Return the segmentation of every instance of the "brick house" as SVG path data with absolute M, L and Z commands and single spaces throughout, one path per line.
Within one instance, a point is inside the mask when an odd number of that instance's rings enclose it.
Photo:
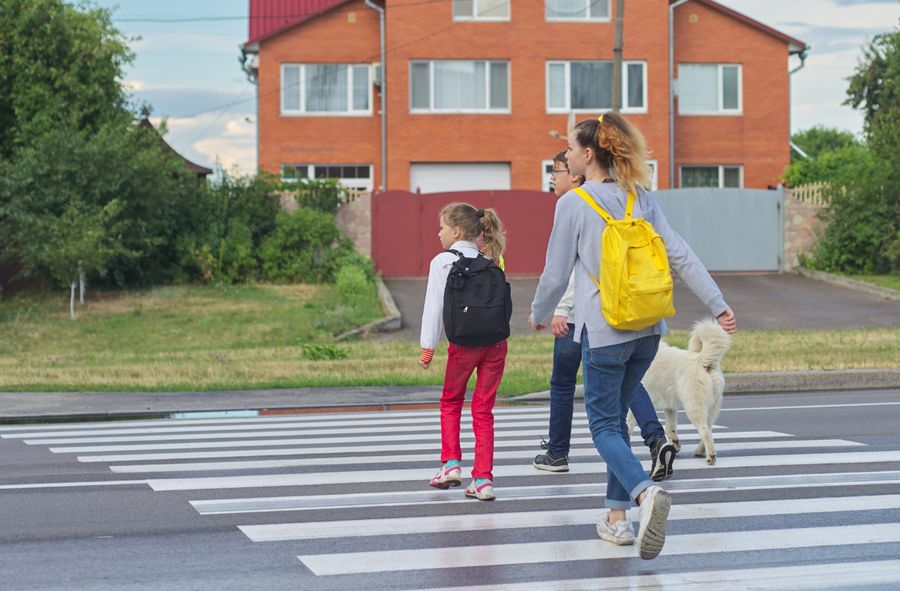
M 350 186 L 429 192 L 486 189 L 546 190 L 548 159 L 566 146 L 561 138 L 571 121 L 599 115 L 611 107 L 614 3 L 610 0 L 297 0 L 250 0 L 250 32 L 243 46 L 245 71 L 258 88 L 258 167 L 287 179 L 303 177 L 338 178 Z M 790 67 L 806 59 L 806 44 L 710 0 L 630 0 L 624 15 L 622 112 L 642 130 L 650 147 L 655 188 L 702 186 L 762 188 L 778 183 L 790 158 Z

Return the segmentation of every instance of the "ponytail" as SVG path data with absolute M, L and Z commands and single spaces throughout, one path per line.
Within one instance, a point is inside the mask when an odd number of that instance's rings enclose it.
M 618 184 L 628 192 L 636 192 L 639 186 L 646 188 L 650 186 L 651 173 L 646 161 L 646 149 L 644 140 L 639 130 L 618 113 L 608 113 L 597 118 L 580 122 L 575 128 L 577 140 L 582 147 L 590 148 L 595 152 L 598 164 L 614 173 Z
M 497 263 L 505 250 L 506 238 L 505 231 L 502 223 L 496 213 L 494 209 L 478 210 L 483 215 L 480 219 L 483 241 L 483 254 Z
M 446 205 L 442 210 L 440 216 L 448 225 L 459 228 L 464 239 L 474 241 L 481 235 L 483 242 L 482 253 L 497 263 L 504 250 L 506 238 L 503 225 L 494 209 L 477 209 L 470 204 L 457 202 Z

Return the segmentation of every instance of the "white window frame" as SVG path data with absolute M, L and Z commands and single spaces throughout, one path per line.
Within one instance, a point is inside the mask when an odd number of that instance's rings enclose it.
M 373 112 L 373 75 L 371 63 L 282 63 L 280 69 L 279 89 L 280 99 L 280 115 L 288 117 L 360 117 L 371 116 Z M 305 98 L 307 65 L 342 65 L 347 66 L 348 78 L 347 103 L 348 111 L 318 111 L 310 112 L 306 111 L 306 102 Z M 354 69 L 359 66 L 364 66 L 368 68 L 368 108 L 364 110 L 353 109 L 353 75 Z M 298 91 L 300 99 L 299 109 L 285 109 L 284 98 L 283 82 L 285 78 L 285 69 L 289 67 L 299 67 L 299 86 Z
M 544 160 L 541 162 L 542 178 L 542 191 L 547 192 L 552 192 L 550 173 L 554 166 L 554 160 Z
M 571 64 L 577 62 L 609 62 L 609 60 L 552 60 L 545 63 L 545 95 L 546 113 L 551 114 L 565 114 L 570 112 L 579 113 L 609 113 L 612 109 L 571 109 Z M 645 114 L 649 111 L 647 107 L 648 99 L 648 71 L 647 62 L 643 60 L 629 60 L 623 61 L 622 70 L 622 107 L 621 112 L 635 114 Z M 636 64 L 642 65 L 643 77 L 643 107 L 631 107 L 627 105 L 628 91 L 628 66 Z M 560 64 L 565 66 L 564 82 L 565 88 L 565 107 L 550 107 L 550 66 Z
M 374 186 L 373 182 L 373 169 L 372 165 L 360 164 L 320 164 L 319 166 L 325 167 L 330 166 L 343 166 L 368 167 L 370 176 L 366 179 L 352 178 L 347 179 L 343 178 L 334 179 L 346 188 L 359 189 L 371 192 Z M 305 178 L 315 180 L 316 164 L 282 164 L 279 168 L 280 179 L 282 182 L 289 183 L 297 182 L 298 178 L 287 178 L 283 176 L 283 167 L 291 167 L 295 169 L 301 167 L 307 167 L 307 175 Z
M 686 112 L 682 111 L 680 95 L 678 106 L 678 115 L 687 117 L 694 116 L 743 116 L 743 79 L 742 64 L 726 63 L 711 64 L 707 63 L 691 63 L 687 62 L 679 65 L 717 65 L 717 110 L 713 111 L 698 111 Z M 738 106 L 736 109 L 728 109 L 724 108 L 724 84 L 723 69 L 726 67 L 736 67 L 738 71 L 737 82 L 738 86 L 737 90 Z M 677 83 L 680 84 L 680 75 Z
M 588 16 L 584 17 L 566 16 L 548 16 L 547 12 L 546 0 L 544 0 L 544 13 L 546 22 L 569 22 L 586 23 L 611 22 L 611 0 L 605 0 L 607 5 L 607 9 L 606 11 L 609 16 L 603 17 L 594 17 Z M 591 0 L 584 0 L 586 7 L 586 13 L 590 8 Z
M 724 169 L 729 168 L 737 168 L 739 172 L 739 186 L 735 188 L 744 188 L 744 169 L 743 165 L 731 164 L 684 164 L 679 166 L 679 188 L 683 188 L 683 170 L 686 168 L 709 168 L 718 167 L 718 187 L 711 187 L 714 188 L 724 188 Z M 732 189 L 736 187 L 728 187 Z
M 654 191 L 658 191 L 658 176 L 659 168 L 657 160 L 647 160 L 646 162 L 652 169 L 651 181 L 651 185 L 647 190 Z
M 512 101 L 511 72 L 512 67 L 510 60 L 409 60 L 409 102 L 411 114 L 510 114 Z M 486 109 L 441 109 L 435 108 L 435 85 L 434 66 L 435 62 L 482 62 L 486 64 L 485 71 L 485 99 Z M 501 63 L 506 64 L 507 82 L 507 92 L 508 104 L 506 108 L 498 109 L 490 107 L 491 99 L 490 79 L 492 63 Z M 414 64 L 429 64 L 429 108 L 413 108 L 413 89 L 412 76 Z
M 511 0 L 507 0 L 508 8 L 508 15 L 504 17 L 489 17 L 477 16 L 478 12 L 478 6 L 479 0 L 471 0 L 473 5 L 473 15 L 464 17 L 456 16 L 452 6 L 455 0 L 451 4 L 451 11 L 453 14 L 453 21 L 458 22 L 508 22 L 511 20 L 512 4 Z

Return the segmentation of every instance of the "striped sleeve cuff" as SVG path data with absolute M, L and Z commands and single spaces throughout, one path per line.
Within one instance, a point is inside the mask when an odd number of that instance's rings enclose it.
M 420 353 L 419 361 L 424 364 L 428 364 L 432 361 L 434 354 L 434 350 L 432 349 L 422 348 L 421 355 Z

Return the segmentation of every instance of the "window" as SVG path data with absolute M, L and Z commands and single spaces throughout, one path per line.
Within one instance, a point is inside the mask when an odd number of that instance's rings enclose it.
M 553 192 L 553 181 L 551 174 L 554 168 L 554 160 L 546 160 L 541 162 L 542 174 L 542 191 L 549 192 Z
M 493 112 L 508 113 L 510 106 L 510 79 L 509 62 L 469 61 L 429 61 L 425 62 L 410 62 L 410 105 L 413 112 Z
M 547 111 L 551 113 L 562 113 L 570 111 L 600 111 L 612 109 L 612 61 L 573 61 L 571 62 L 547 62 Z M 646 112 L 647 96 L 646 63 L 641 61 L 624 61 L 622 72 L 622 111 L 627 112 Z
M 741 166 L 733 166 L 724 165 L 720 166 L 681 166 L 681 188 L 705 187 L 718 188 L 741 188 L 743 184 L 743 171 Z
M 453 0 L 453 19 L 457 21 L 468 20 L 505 21 L 510 19 L 510 0 Z
M 281 68 L 281 113 L 286 115 L 371 115 L 371 95 L 370 68 L 369 64 L 283 64 Z
M 658 162 L 655 160 L 649 160 L 645 163 L 650 167 L 651 171 L 651 186 L 646 188 L 649 190 L 654 191 L 658 190 Z
M 578 20 L 609 21 L 610 17 L 610 4 L 609 0 L 546 0 L 545 13 L 547 21 L 569 21 Z
M 742 110 L 742 85 L 740 65 L 718 64 L 680 64 L 678 74 L 678 88 L 679 114 L 740 114 Z
M 320 165 L 296 164 L 298 165 L 281 165 L 281 180 L 288 182 L 294 182 L 300 179 L 337 179 L 344 187 L 366 190 L 372 190 L 372 173 L 370 165 L 336 165 L 332 164 Z

